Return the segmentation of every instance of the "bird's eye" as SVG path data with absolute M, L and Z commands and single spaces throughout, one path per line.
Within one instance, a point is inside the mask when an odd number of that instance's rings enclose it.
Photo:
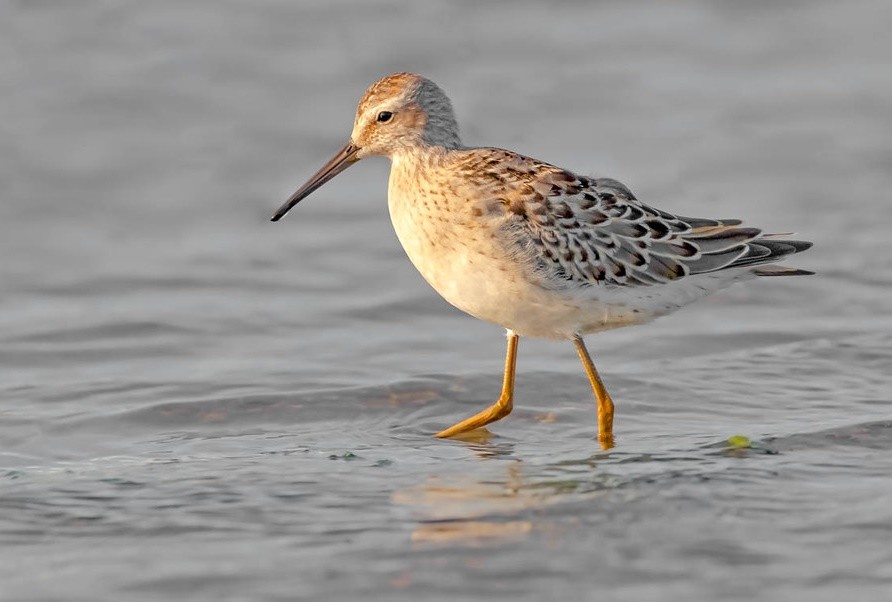
M 393 116 L 393 113 L 389 111 L 380 111 L 377 116 L 377 121 L 380 123 L 385 123 L 391 120 Z

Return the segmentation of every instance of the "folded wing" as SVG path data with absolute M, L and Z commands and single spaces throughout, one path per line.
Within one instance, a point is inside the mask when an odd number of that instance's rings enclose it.
M 754 274 L 770 276 L 811 274 L 807 271 L 771 265 L 785 257 L 808 249 L 812 243 L 787 239 L 782 235 L 764 235 L 760 229 L 744 226 L 740 220 L 692 218 L 661 211 L 638 201 L 627 187 L 614 179 L 585 177 L 506 151 L 491 149 L 495 152 L 506 153 L 515 172 L 496 187 L 506 215 L 504 230 L 507 239 L 521 250 L 549 282 L 568 281 L 578 285 L 657 285 L 699 274 L 738 268 L 751 268 Z

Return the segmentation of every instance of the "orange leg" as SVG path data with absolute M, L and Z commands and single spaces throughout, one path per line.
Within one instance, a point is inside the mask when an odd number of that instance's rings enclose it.
M 489 407 L 481 412 L 458 423 L 436 434 L 436 437 L 444 438 L 456 436 L 479 428 L 496 421 L 506 416 L 513 410 L 513 395 L 515 380 L 515 373 L 517 350 L 519 338 L 513 331 L 508 331 L 508 340 L 503 382 L 501 393 L 499 399 Z
M 609 449 L 613 447 L 614 443 L 613 428 L 614 404 L 601 379 L 581 337 L 576 335 L 573 340 L 577 352 L 583 364 L 597 400 L 598 416 L 598 439 L 603 449 Z

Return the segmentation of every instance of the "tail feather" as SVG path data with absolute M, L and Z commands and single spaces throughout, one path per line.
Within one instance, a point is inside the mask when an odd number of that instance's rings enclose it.
M 739 260 L 729 265 L 729 268 L 756 266 L 773 263 L 787 256 L 801 252 L 811 247 L 812 243 L 805 241 L 783 240 L 774 240 L 763 238 L 758 238 L 749 244 L 750 247 L 754 248 L 758 255 L 748 256 L 741 257 Z M 768 254 L 764 253 L 767 248 Z
M 774 268 L 770 265 L 788 256 L 807 250 L 812 246 L 812 242 L 786 239 L 787 234 L 763 234 L 757 228 L 739 227 L 732 220 L 697 220 L 690 231 L 680 235 L 680 238 L 698 249 L 699 253 L 690 258 L 681 258 L 691 274 L 698 274 L 718 271 L 727 269 L 752 267 L 755 275 L 803 275 L 811 272 L 789 268 Z

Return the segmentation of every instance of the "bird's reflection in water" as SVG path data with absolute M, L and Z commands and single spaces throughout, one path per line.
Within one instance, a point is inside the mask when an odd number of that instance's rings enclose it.
M 538 496 L 523 487 L 520 460 L 505 464 L 503 476 L 496 474 L 490 479 L 483 481 L 460 475 L 430 477 L 425 483 L 415 488 L 399 490 L 393 494 L 393 503 L 413 507 L 419 515 L 420 520 L 412 535 L 412 543 L 418 544 L 446 545 L 456 543 L 474 546 L 525 540 L 534 529 L 533 521 L 518 516 L 541 505 Z M 512 449 L 481 442 L 469 442 L 469 447 L 482 458 L 510 455 Z
M 570 494 L 575 500 L 603 494 L 604 486 L 590 487 L 602 478 L 595 473 L 595 463 L 590 457 L 567 466 L 556 465 L 549 468 L 537 467 L 533 476 L 520 460 L 497 462 L 473 474 L 435 475 L 419 486 L 395 491 L 391 500 L 396 504 L 411 507 L 419 518 L 412 535 L 413 544 L 421 546 L 439 546 L 458 545 L 475 547 L 502 544 L 526 540 L 534 533 L 543 533 L 551 538 L 561 529 L 547 518 L 546 508 L 567 499 Z M 462 441 L 481 459 L 507 458 L 513 454 L 515 445 L 508 443 L 492 444 L 492 435 L 482 430 L 466 434 Z

